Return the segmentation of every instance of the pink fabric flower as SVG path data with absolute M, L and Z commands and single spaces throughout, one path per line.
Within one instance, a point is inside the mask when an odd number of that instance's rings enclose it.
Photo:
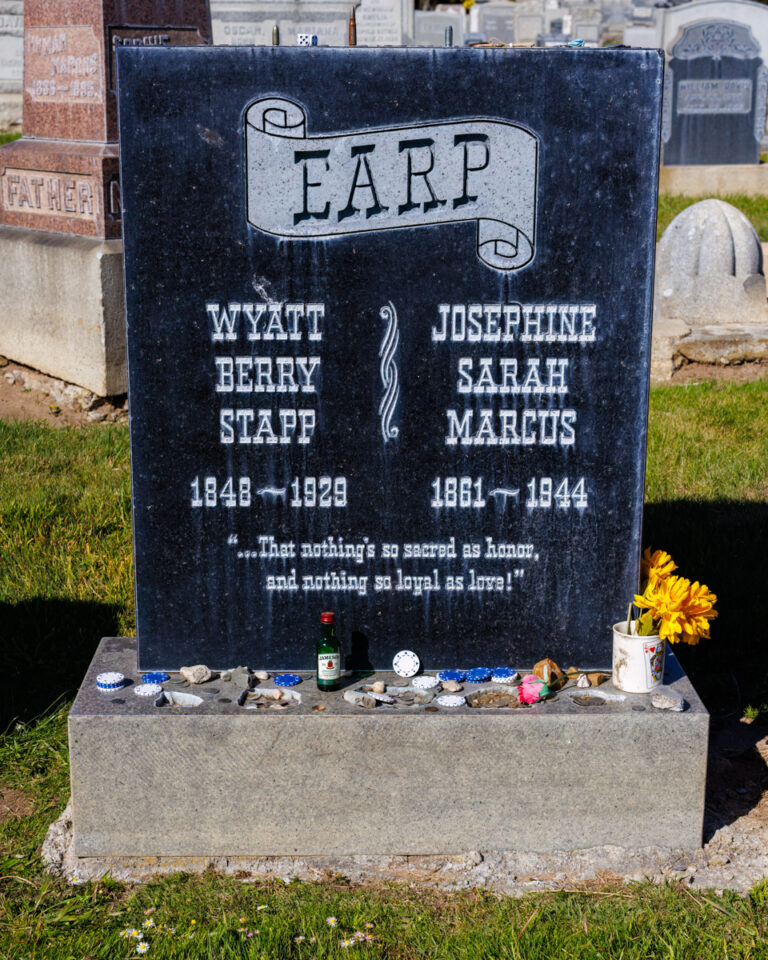
M 523 677 L 521 685 L 518 688 L 518 699 L 520 703 L 533 704 L 537 702 L 541 698 L 542 688 L 546 686 L 539 677 L 531 674 Z

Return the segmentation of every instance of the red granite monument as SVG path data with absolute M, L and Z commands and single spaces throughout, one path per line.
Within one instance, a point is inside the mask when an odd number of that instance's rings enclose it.
M 23 138 L 0 148 L 0 283 L 6 306 L 6 319 L 0 329 L 0 353 L 103 395 L 126 391 L 120 247 L 121 226 L 114 49 L 122 45 L 162 46 L 203 44 L 212 42 L 208 0 L 26 0 L 24 14 Z M 75 238 L 92 238 L 92 247 L 82 243 Z M 61 234 L 58 242 L 40 235 Z

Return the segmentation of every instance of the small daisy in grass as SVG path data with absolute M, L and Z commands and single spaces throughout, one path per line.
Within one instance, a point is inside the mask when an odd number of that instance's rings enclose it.
M 155 907 L 151 907 L 144 911 L 144 915 L 148 917 L 152 915 L 156 910 L 156 908 Z
M 307 939 L 304 935 L 300 935 L 295 937 L 294 938 L 294 942 L 299 943 L 303 942 Z
M 126 928 L 119 934 L 121 938 L 126 938 L 143 939 L 143 935 L 138 929 L 134 928 Z
M 145 920 L 142 924 L 143 928 L 147 929 L 155 927 L 155 921 L 150 918 Z
M 191 919 L 190 921 L 190 925 L 194 926 L 197 922 L 196 919 Z
M 259 911 L 263 911 L 268 909 L 268 906 L 266 905 L 261 905 L 256 908 L 258 912 Z
M 354 945 L 355 941 L 351 939 L 345 939 L 341 941 L 340 942 L 340 946 L 343 948 L 347 948 Z
M 239 933 L 244 934 L 248 932 L 246 927 L 241 927 L 236 931 Z
M 238 922 L 242 924 L 248 923 L 247 922 L 247 918 L 245 917 L 241 917 Z
M 367 930 L 373 929 L 375 925 L 374 924 L 373 922 L 366 922 L 363 927 Z
M 338 923 L 338 921 L 336 917 L 335 916 L 331 916 L 326 919 L 327 924 L 331 927 L 336 927 Z
M 136 951 L 137 953 L 142 954 L 146 953 L 149 949 L 149 944 L 145 942 L 137 944 Z

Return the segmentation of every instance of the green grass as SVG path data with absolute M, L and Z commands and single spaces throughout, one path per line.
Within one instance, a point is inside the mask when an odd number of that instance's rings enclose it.
M 755 228 L 761 241 L 768 241 L 768 196 L 724 195 L 721 199 L 731 204 L 743 212 Z M 661 194 L 659 197 L 657 223 L 657 240 L 662 234 L 673 218 L 689 206 L 695 203 L 708 198 L 707 196 L 690 197 L 675 195 Z
M 173 876 L 133 888 L 111 881 L 72 884 L 46 876 L 41 868 L 37 851 L 47 825 L 60 810 L 68 789 L 64 707 L 28 727 L 12 731 L 0 741 L 0 766 L 6 786 L 25 788 L 35 801 L 32 816 L 0 824 L 0 955 L 5 960 L 106 960 L 135 957 L 137 940 L 119 935 L 128 928 L 143 931 L 152 958 L 200 960 L 330 958 L 360 954 L 380 958 L 443 958 L 447 960 L 599 958 L 622 960 L 710 960 L 768 958 L 768 884 L 757 885 L 749 898 L 688 891 L 677 885 L 611 884 L 581 892 L 534 894 L 515 900 L 477 891 L 440 892 L 391 884 L 353 887 L 332 876 L 317 884 L 266 880 L 246 884 L 211 874 Z M 375 941 L 346 948 L 341 943 L 368 923 Z M 339 925 L 330 928 L 326 918 L 336 917 Z M 154 927 L 141 927 L 150 918 Z
M 20 132 L 0 131 L 0 145 L 13 141 L 20 138 L 21 134 Z
M 134 888 L 112 882 L 72 885 L 44 874 L 38 852 L 47 827 L 63 808 L 68 796 L 66 717 L 69 700 L 101 635 L 133 631 L 128 436 L 125 425 L 63 428 L 0 422 L 0 630 L 0 709 L 24 722 L 0 737 L 0 784 L 25 790 L 35 804 L 31 815 L 0 824 L 0 956 L 5 960 L 111 960 L 136 956 L 136 941 L 119 937 L 122 929 L 141 926 L 149 909 L 156 926 L 146 932 L 150 958 L 328 958 L 364 952 L 370 957 L 544 960 L 559 958 L 636 960 L 768 959 L 768 882 L 757 886 L 750 897 L 694 893 L 677 886 L 619 885 L 583 892 L 531 895 L 513 900 L 478 892 L 441 893 L 396 886 L 350 887 L 332 877 L 315 884 L 262 881 L 251 885 L 213 875 L 171 877 Z M 768 381 L 741 385 L 711 383 L 653 389 L 651 398 L 644 542 L 670 550 L 685 574 L 706 581 L 719 595 L 720 618 L 714 623 L 712 640 L 680 653 L 713 711 L 758 714 L 768 705 L 768 656 L 761 608 L 768 518 Z M 340 941 L 369 921 L 378 940 L 344 949 Z M 57 696 L 60 706 L 34 719 Z M 340 922 L 334 930 L 325 921 L 333 914 Z

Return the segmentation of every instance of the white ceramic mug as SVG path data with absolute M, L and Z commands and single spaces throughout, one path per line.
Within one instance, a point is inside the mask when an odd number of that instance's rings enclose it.
M 666 643 L 658 635 L 646 636 L 638 636 L 635 632 L 634 621 L 631 625 L 631 634 L 626 634 L 626 619 L 613 625 L 613 684 L 616 688 L 629 693 L 647 693 L 652 691 L 663 682 Z

